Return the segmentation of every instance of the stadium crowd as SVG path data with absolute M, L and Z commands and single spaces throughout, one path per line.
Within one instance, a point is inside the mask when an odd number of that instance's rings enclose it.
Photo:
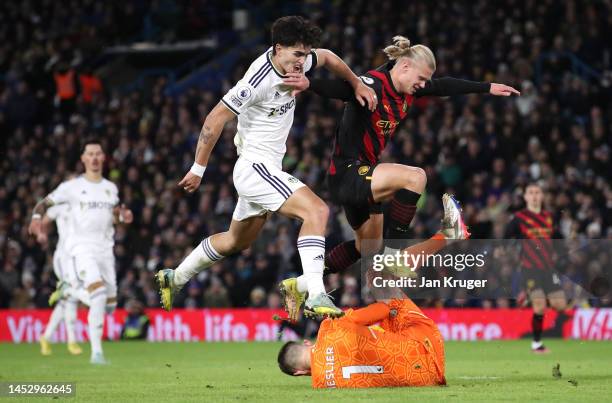
M 465 217 L 474 239 L 500 238 L 511 213 L 522 207 L 522 187 L 531 180 L 541 181 L 547 191 L 546 208 L 552 211 L 563 237 L 577 240 L 612 239 L 612 172 L 610 160 L 612 125 L 610 49 L 604 38 L 612 36 L 612 5 L 609 1 L 575 2 L 504 0 L 495 4 L 482 0 L 466 4 L 447 0 L 403 2 L 354 0 L 305 2 L 296 10 L 316 21 L 324 32 L 323 46 L 337 52 L 356 73 L 364 72 L 385 62 L 381 49 L 398 33 L 434 49 L 438 66 L 435 75 L 505 83 L 522 90 L 521 97 L 503 99 L 484 96 L 419 99 L 412 108 L 413 118 L 396 134 L 383 159 L 423 167 L 429 176 L 426 192 L 412 226 L 412 238 L 425 239 L 438 229 L 441 216 L 440 196 L 445 192 L 454 192 L 463 203 Z M 123 201 L 135 212 L 134 225 L 117 228 L 116 251 L 120 306 L 134 297 L 150 308 L 159 305 L 152 274 L 163 266 L 174 267 L 205 236 L 225 229 L 237 202 L 232 185 L 235 122 L 226 127 L 214 151 L 199 192 L 188 196 L 176 184 L 192 164 L 196 141 L 204 118 L 224 94 L 196 87 L 175 98 L 164 95 L 166 80 L 161 76 L 152 88 L 125 93 L 107 87 L 88 67 L 101 48 L 142 37 L 152 26 L 164 27 L 140 1 L 124 1 L 119 8 L 100 1 L 77 0 L 62 8 L 63 2 L 33 1 L 0 4 L 0 75 L 0 307 L 45 307 L 55 284 L 52 268 L 52 245 L 42 250 L 26 232 L 33 205 L 78 168 L 79 139 L 95 134 L 103 140 L 107 156 L 106 176 L 118 185 Z M 189 283 L 174 305 L 181 307 L 280 307 L 280 298 L 274 287 L 281 278 L 302 273 L 295 245 L 298 227 L 295 223 L 273 215 L 255 246 L 210 268 Z M 326 199 L 325 173 L 342 104 L 306 93 L 299 95 L 293 130 L 288 141 L 284 167 Z M 328 289 L 336 289 L 340 306 L 361 305 L 358 269 L 351 273 L 327 276 Z M 342 211 L 332 206 L 327 236 L 328 248 L 352 236 Z M 264 43 L 246 52 L 222 85 L 228 90 L 243 74 L 249 62 L 269 45 Z M 72 71 L 79 84 L 68 101 L 63 96 L 60 76 Z M 425 302 L 431 305 L 456 305 L 465 303 L 465 294 Z M 160 1 L 153 4 L 176 7 L 181 18 L 187 18 L 187 1 Z M 513 294 L 490 301 L 478 301 L 478 305 L 514 306 Z M 513 269 L 490 271 L 496 281 L 512 283 Z M 601 74 L 585 76 L 575 69 L 574 56 Z M 202 35 L 215 27 L 188 19 Z M 603 263 L 589 272 L 593 276 L 607 268 Z M 591 303 L 612 304 L 609 298 Z M 87 78 L 96 83 L 89 88 Z

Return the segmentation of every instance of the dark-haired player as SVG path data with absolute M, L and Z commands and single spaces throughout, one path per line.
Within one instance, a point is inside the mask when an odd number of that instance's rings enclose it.
M 249 247 L 257 237 L 270 211 L 303 221 L 297 244 L 304 272 L 304 280 L 300 285 L 303 292 L 308 291 L 310 297 L 306 302 L 306 311 L 316 315 L 342 316 L 342 311 L 337 308 L 326 294 L 323 282 L 325 243 L 324 233 L 328 215 L 328 206 L 298 179 L 282 171 L 282 160 L 286 150 L 286 141 L 292 125 L 296 101 L 292 87 L 283 81 L 289 73 L 305 74 L 316 67 L 323 66 L 350 83 L 351 92 L 361 104 L 373 108 L 376 102 L 374 92 L 362 83 L 343 61 L 330 50 L 312 48 L 318 44 L 321 33 L 320 29 L 301 17 L 289 16 L 278 19 L 272 26 L 272 46 L 252 63 L 243 78 L 230 90 L 207 116 L 199 137 L 193 166 L 178 185 L 193 193 L 199 186 L 212 150 L 226 123 L 237 117 L 238 122 L 235 140 L 239 156 L 233 171 L 233 182 L 239 196 L 229 229 L 205 238 L 175 270 L 165 269 L 157 273 L 156 278 L 160 288 L 163 307 L 168 310 L 172 308 L 173 295 L 185 285 L 190 278 L 225 257 Z
M 554 270 L 554 258 L 553 237 L 557 237 L 551 213 L 543 209 L 544 191 L 538 183 L 531 183 L 526 186 L 523 196 L 526 204 L 525 209 L 516 212 L 506 228 L 505 238 L 515 238 L 522 239 L 520 258 L 525 289 L 531 302 L 533 310 L 532 325 L 533 338 L 531 348 L 534 353 L 545 353 L 549 352 L 541 340 L 543 327 L 544 313 L 547 303 L 547 297 L 551 307 L 560 312 L 564 311 L 567 305 L 566 297 L 561 285 L 559 276 Z

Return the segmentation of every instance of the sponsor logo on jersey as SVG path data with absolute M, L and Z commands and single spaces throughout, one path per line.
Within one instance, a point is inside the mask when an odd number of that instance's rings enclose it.
M 376 125 L 382 129 L 383 133 L 386 136 L 390 136 L 388 135 L 392 134 L 395 129 L 399 124 L 399 122 L 393 121 L 384 120 L 380 120 L 376 122 Z
M 240 88 L 237 93 L 238 98 L 242 100 L 246 100 L 250 98 L 251 96 L 251 90 L 249 87 L 245 86 Z
M 365 165 L 358 168 L 358 174 L 361 176 L 365 175 L 369 172 L 370 168 L 370 166 Z
M 274 98 L 274 99 L 278 99 L 281 95 L 278 91 L 275 91 Z
M 374 80 L 372 78 L 364 76 L 360 76 L 361 79 L 365 84 L 370 85 L 374 84 Z
M 291 175 L 288 179 L 289 182 L 292 183 L 298 183 L 299 181 L 298 179 L 292 176 Z
M 292 100 L 288 102 L 281 106 L 275 108 L 271 108 L 271 110 L 268 116 L 269 117 L 278 116 L 282 116 L 292 108 L 295 106 L 295 99 L 292 99 Z
M 90 210 L 95 209 L 112 209 L 114 205 L 112 204 L 114 203 L 99 201 L 88 201 L 84 202 L 80 202 L 81 211 L 86 209 Z

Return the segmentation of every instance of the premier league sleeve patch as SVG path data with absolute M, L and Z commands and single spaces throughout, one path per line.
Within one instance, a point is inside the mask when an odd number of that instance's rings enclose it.
M 245 86 L 238 89 L 237 94 L 238 98 L 244 101 L 248 100 L 251 96 L 252 93 L 250 88 L 246 86 Z

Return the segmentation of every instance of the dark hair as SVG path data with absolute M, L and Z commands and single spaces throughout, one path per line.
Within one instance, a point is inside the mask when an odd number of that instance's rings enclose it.
M 294 341 L 290 341 L 283 345 L 283 346 L 279 352 L 278 357 L 278 361 L 279 367 L 283 373 L 293 376 L 297 368 L 295 368 L 296 364 L 296 355 L 297 347 L 301 347 L 300 343 Z
M 100 146 L 103 150 L 103 144 L 101 140 L 99 138 L 91 137 L 92 138 L 88 138 L 82 142 L 81 146 L 81 150 L 80 151 L 82 155 L 85 151 L 87 145 L 100 145 Z
M 320 39 L 322 33 L 321 29 L 313 24 L 309 21 L 300 16 L 286 16 L 278 19 L 272 24 L 271 33 L 272 44 L 273 48 L 277 44 L 284 46 L 292 46 L 297 44 L 301 44 L 305 46 L 315 47 L 319 45 Z

